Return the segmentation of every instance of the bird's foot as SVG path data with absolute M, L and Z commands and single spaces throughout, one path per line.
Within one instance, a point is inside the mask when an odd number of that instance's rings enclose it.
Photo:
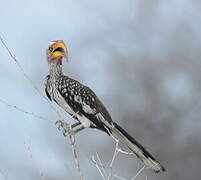
M 63 120 L 59 120 L 55 122 L 55 124 L 60 132 L 61 129 L 61 127 L 62 129 L 65 122 Z
M 73 130 L 71 128 L 69 124 L 62 120 L 57 120 L 59 121 L 56 121 L 55 125 L 57 126 L 58 130 L 62 130 L 62 132 L 65 137 L 69 134 L 70 136 L 74 136 L 75 134 Z

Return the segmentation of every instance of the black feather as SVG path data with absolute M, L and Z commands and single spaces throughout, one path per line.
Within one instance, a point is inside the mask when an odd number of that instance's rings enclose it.
M 115 128 L 120 132 L 122 132 L 120 133 L 124 135 L 122 136 L 125 136 L 129 141 L 135 145 L 142 151 L 144 156 L 147 158 L 153 159 L 152 160 L 157 162 L 157 161 L 144 147 L 135 139 L 129 134 L 121 127 L 117 124 L 118 123 L 113 122 Z M 165 169 L 161 164 L 161 171 L 165 171 Z M 131 149 L 136 155 L 139 159 L 140 158 L 136 152 Z M 159 171 L 154 171 L 157 172 L 161 172 Z
M 47 88 L 45 88 L 45 90 L 46 94 L 50 101 L 52 101 L 51 97 L 47 90 Z

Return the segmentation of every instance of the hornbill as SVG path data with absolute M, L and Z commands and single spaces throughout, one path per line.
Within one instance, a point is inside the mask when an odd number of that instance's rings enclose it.
M 101 130 L 105 132 L 109 135 L 116 137 L 125 145 L 140 159 L 141 159 L 147 169 L 151 169 L 156 172 L 160 172 L 165 171 L 165 168 L 134 138 L 115 122 L 112 119 L 109 113 L 106 108 L 101 101 L 91 89 L 76 80 L 64 75 L 62 69 L 62 62 L 64 59 L 68 60 L 68 51 L 66 46 L 63 40 L 57 40 L 55 41 L 51 41 L 46 51 L 47 55 L 47 60 L 49 67 L 49 74 L 46 78 L 45 83 L 45 90 L 48 97 L 51 101 L 54 101 L 63 109 L 77 120 L 77 122 L 71 126 L 74 133 L 78 132 L 83 129 L 88 128 L 95 128 Z M 63 132 L 67 132 L 65 122 L 59 120 L 60 125 L 64 128 Z

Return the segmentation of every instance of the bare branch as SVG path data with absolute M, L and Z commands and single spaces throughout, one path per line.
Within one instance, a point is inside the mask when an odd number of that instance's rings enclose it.
M 104 166 L 100 158 L 100 157 L 96 151 L 96 159 L 93 155 L 91 159 L 92 161 L 95 165 L 101 175 L 104 180 L 109 180 L 113 178 L 114 177 L 121 180 L 126 180 L 126 179 L 115 174 L 113 174 L 113 171 L 115 160 L 117 157 L 119 153 L 126 154 L 126 155 L 130 155 L 130 153 L 122 150 L 118 147 L 119 145 L 119 140 L 115 138 L 114 139 L 116 143 L 115 144 L 115 149 L 111 160 L 109 166 Z M 107 169 L 108 173 L 106 173 L 106 171 Z
M 115 178 L 121 180 L 127 180 L 127 179 L 115 174 L 113 174 L 113 170 L 115 161 L 119 153 L 121 153 L 127 155 L 133 155 L 133 153 L 125 151 L 119 148 L 119 139 L 118 139 L 112 135 L 108 129 L 107 130 L 115 142 L 115 149 L 111 160 L 109 166 L 103 166 L 101 159 L 100 160 L 99 156 L 97 152 L 96 155 L 98 159 L 99 162 L 96 161 L 94 156 L 92 157 L 92 161 L 96 166 L 96 167 L 100 173 L 104 180 L 106 179 L 108 180 L 112 180 L 110 179 Z M 135 180 L 139 175 L 145 168 L 145 166 L 144 166 L 136 173 L 137 174 L 130 179 L 131 180 Z M 108 175 L 106 172 L 106 167 L 108 170 Z M 106 174 L 103 174 L 104 173 Z
M 49 101 L 47 97 L 43 95 L 43 94 L 37 87 L 32 80 L 27 74 L 24 70 L 20 63 L 19 62 L 16 57 L 11 51 L 6 44 L 1 36 L 0 35 L 0 40 L 2 44 L 5 48 L 9 54 L 10 56 L 16 64 L 26 79 L 27 79 L 38 94 L 44 98 L 49 105 L 51 109 L 55 112 L 60 119 L 64 120 L 64 119 L 61 115 L 54 107 Z M 71 143 L 71 147 L 75 160 L 76 167 L 79 174 L 80 180 L 84 180 L 84 178 L 81 171 L 80 166 L 79 160 L 78 157 L 75 146 L 75 138 L 70 134 L 69 133 L 69 138 Z M 70 124 L 69 127 L 71 128 Z M 17 109 L 19 110 L 20 109 L 16 108 Z M 20 110 L 21 111 L 23 112 L 24 111 Z M 31 114 L 33 115 L 32 112 Z M 4 104 L 6 104 L 5 102 Z M 29 114 L 28 112 L 27 114 Z

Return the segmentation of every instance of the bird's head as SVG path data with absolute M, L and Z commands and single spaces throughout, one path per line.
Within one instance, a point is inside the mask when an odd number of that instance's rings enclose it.
M 68 52 L 67 47 L 64 42 L 63 40 L 57 40 L 55 41 L 51 41 L 47 49 L 47 59 L 48 63 L 54 63 L 62 65 L 60 64 L 62 64 L 62 60 L 65 59 L 67 60 L 68 58 Z

